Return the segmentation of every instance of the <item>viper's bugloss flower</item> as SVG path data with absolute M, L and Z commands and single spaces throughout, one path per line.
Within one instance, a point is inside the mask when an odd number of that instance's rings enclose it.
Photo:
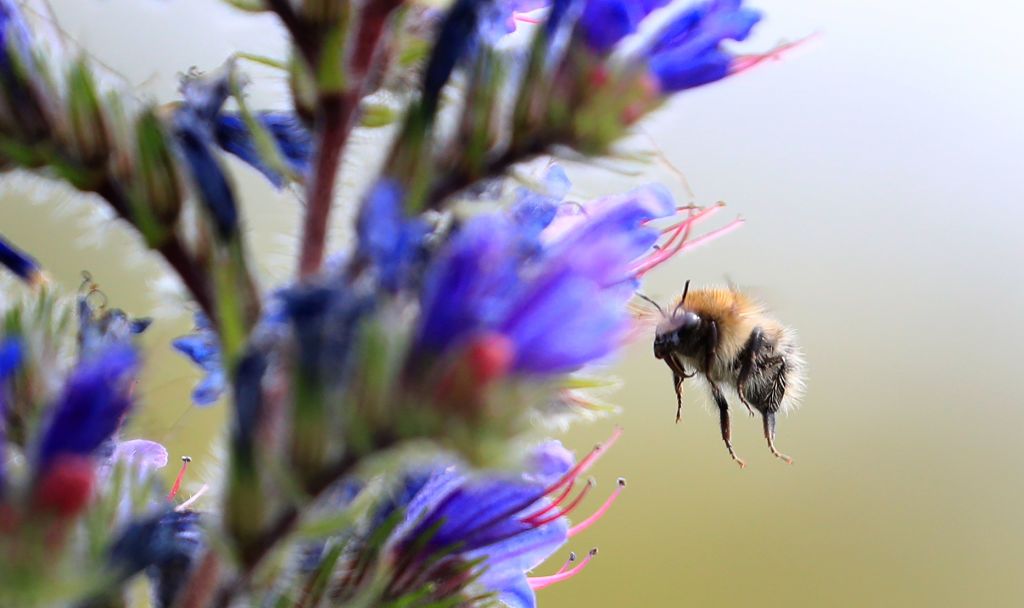
M 132 348 L 122 345 L 116 345 L 79 364 L 66 381 L 62 394 L 54 405 L 39 444 L 36 463 L 37 473 L 44 476 L 51 465 L 61 457 L 79 457 L 90 458 L 118 429 L 132 404 L 132 390 L 139 364 L 138 356 Z
M 41 272 L 38 263 L 30 256 L 16 247 L 0 235 L 0 265 L 4 266 L 11 272 L 25 282 L 31 284 L 36 283 L 41 277 Z
M 674 213 L 670 198 L 628 195 L 606 202 L 606 209 L 564 229 L 565 221 L 543 226 L 544 220 L 554 219 L 543 208 L 531 210 L 521 207 L 513 211 L 514 220 L 503 214 L 487 214 L 472 219 L 455 235 L 428 270 L 422 300 L 422 315 L 417 347 L 436 353 L 470 343 L 474 337 L 498 334 L 512 350 L 510 371 L 531 375 L 565 373 L 602 358 L 619 347 L 630 322 L 624 306 L 632 290 L 633 263 L 658 240 L 658 232 L 645 226 L 648 221 Z M 545 247 L 539 254 L 524 259 L 521 253 L 532 249 L 538 228 Z
M 201 406 L 209 405 L 215 402 L 223 393 L 226 387 L 226 379 L 222 366 L 220 345 L 217 337 L 211 325 L 204 315 L 198 312 L 195 316 L 195 328 L 192 334 L 175 339 L 172 343 L 173 348 L 185 355 L 205 372 L 205 375 L 194 388 L 191 395 L 194 403 Z
M 313 146 L 312 134 L 294 114 L 281 112 L 260 112 L 253 117 L 265 129 L 272 139 L 282 159 L 292 173 L 303 176 L 308 172 Z M 244 119 L 239 114 L 226 112 L 216 116 L 214 130 L 216 141 L 221 148 L 239 158 L 263 174 L 275 187 L 280 188 L 286 183 L 286 178 L 270 166 L 259 151 L 252 134 Z
M 423 242 L 429 228 L 423 220 L 416 218 L 406 218 L 404 211 L 402 189 L 394 180 L 384 179 L 377 183 L 370 191 L 364 203 L 357 221 L 358 253 L 372 264 L 376 270 L 380 284 L 386 289 L 394 290 L 406 283 L 410 274 L 423 259 Z
M 673 20 L 658 36 L 649 52 L 649 66 L 662 92 L 675 92 L 713 82 L 725 77 L 737 69 L 736 56 L 720 47 L 724 40 L 744 41 L 761 18 L 760 12 L 742 6 L 742 0 L 716 0 L 694 6 Z
M 572 537 L 591 525 L 604 514 L 621 491 L 622 482 L 596 512 L 576 526 L 570 527 L 568 516 L 580 503 L 593 484 L 588 482 L 572 497 L 580 478 L 618 436 L 617 431 L 610 441 L 598 447 L 579 463 L 558 441 L 547 441 L 531 452 L 527 470 L 521 475 L 502 474 L 474 475 L 455 465 L 437 467 L 427 472 L 408 476 L 395 503 L 386 508 L 404 507 L 404 520 L 394 531 L 392 543 L 396 570 L 392 589 L 399 597 L 405 589 L 414 590 L 425 583 L 434 582 L 441 597 L 473 590 L 482 590 L 514 608 L 535 606 L 534 589 L 555 581 L 532 582 L 526 575 L 561 547 Z

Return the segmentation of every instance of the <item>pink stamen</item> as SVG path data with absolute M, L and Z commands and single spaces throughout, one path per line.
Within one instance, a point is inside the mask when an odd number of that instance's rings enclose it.
M 576 509 L 581 503 L 590 490 L 596 484 L 591 480 L 586 484 L 581 492 L 566 507 L 555 513 L 544 518 L 539 518 L 535 516 L 526 517 L 523 521 L 536 527 L 539 527 L 556 520 L 567 515 Z
M 541 510 L 527 517 L 527 519 L 534 519 L 539 517 L 559 506 L 568 496 L 574 486 L 574 482 L 573 482 L 565 486 L 565 488 L 560 495 L 547 506 Z
M 620 427 L 616 427 L 611 436 L 603 443 L 596 445 L 587 456 L 582 459 L 571 469 L 557 481 L 550 485 L 543 494 L 548 495 L 560 488 L 567 483 L 572 483 L 583 473 L 587 471 L 600 457 L 606 451 L 612 447 L 621 436 L 624 430 Z
M 182 465 L 178 473 L 175 481 L 170 491 L 167 496 L 167 501 L 172 501 L 180 490 L 183 479 L 188 467 L 188 466 L 192 459 L 188 456 L 182 456 Z
M 636 267 L 642 269 L 635 275 L 639 278 L 648 271 L 679 253 L 679 248 L 683 246 L 687 241 L 693 226 L 696 222 L 711 216 L 724 207 L 724 203 L 720 203 L 695 213 L 689 208 L 690 213 L 687 219 L 662 229 L 662 234 L 673 232 L 668 240 L 656 246 L 656 252 L 647 257 L 645 261 L 639 262 Z M 678 245 L 675 243 L 679 240 Z
M 757 54 L 737 56 L 733 61 L 730 67 L 730 74 L 737 74 L 748 70 L 767 60 L 779 59 L 784 54 L 816 38 L 819 35 L 815 34 L 793 42 L 781 44 L 770 50 L 761 54 Z
M 625 487 L 626 483 L 624 478 L 619 478 L 617 487 L 613 492 L 597 510 L 591 516 L 569 529 L 567 538 L 571 538 L 584 531 L 599 520 L 610 508 Z
M 567 571 L 577 559 L 575 552 L 570 552 L 568 559 L 566 561 L 556 573 L 557 574 L 561 574 Z
M 597 548 L 590 551 L 576 567 L 556 574 L 542 577 L 532 577 L 527 580 L 532 590 L 536 591 L 557 583 L 570 579 L 580 573 L 597 554 Z
M 646 273 L 673 257 L 732 231 L 739 227 L 743 222 L 742 218 L 738 218 L 726 226 L 706 234 L 694 240 L 690 241 L 684 238 L 673 246 L 659 249 L 641 261 L 635 264 L 632 270 L 634 276 L 639 279 Z

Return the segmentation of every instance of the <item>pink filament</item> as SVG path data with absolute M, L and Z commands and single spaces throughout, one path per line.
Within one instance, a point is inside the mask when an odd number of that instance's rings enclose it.
M 709 217 L 723 208 L 724 204 L 720 203 L 714 206 L 701 210 L 695 214 L 691 212 L 687 218 L 662 230 L 662 234 L 670 232 L 672 233 L 668 240 L 660 245 L 656 251 L 636 264 L 634 268 L 635 277 L 640 278 L 645 273 L 681 252 L 686 244 L 693 226 L 696 222 Z
M 664 247 L 636 264 L 633 269 L 633 274 L 638 278 L 669 259 L 683 252 L 687 251 L 736 229 L 744 222 L 740 217 L 726 226 L 708 233 L 691 241 L 683 239 L 672 247 Z M 671 243 L 676 239 L 670 239 Z
M 561 574 L 567 571 L 572 565 L 576 560 L 576 555 L 574 552 L 570 552 L 570 554 L 567 560 L 555 574 Z
M 611 436 L 603 443 L 596 445 L 587 456 L 582 459 L 571 469 L 564 475 L 545 490 L 544 494 L 548 495 L 560 488 L 567 483 L 572 483 L 583 473 L 587 471 L 600 457 L 604 452 L 611 448 L 618 439 L 622 436 L 623 431 L 621 427 L 616 427 Z
M 535 519 L 541 516 L 555 508 L 565 500 L 574 486 L 575 480 L 567 485 L 560 495 L 547 506 L 539 511 L 527 517 L 526 520 Z
M 625 487 L 625 484 L 620 482 L 616 488 L 600 507 L 591 516 L 569 529 L 568 534 L 569 539 L 584 531 L 599 520 L 610 508 Z
M 594 484 L 592 482 L 588 482 L 576 498 L 571 501 L 567 506 L 554 514 L 541 519 L 535 516 L 531 516 L 524 519 L 525 522 L 537 527 L 544 525 L 567 515 L 577 508 Z
M 596 550 L 591 550 L 576 567 L 556 574 L 542 577 L 532 577 L 528 579 L 529 584 L 532 590 L 539 590 L 549 586 L 569 579 L 575 576 L 581 572 L 593 558 L 596 554 Z
M 767 60 L 778 59 L 784 54 L 797 47 L 802 45 L 816 37 L 816 34 L 793 42 L 781 44 L 767 52 L 762 54 L 758 54 L 738 56 L 734 59 L 730 68 L 730 74 L 735 74 L 746 71 Z
M 191 461 L 191 458 L 187 457 L 182 457 L 182 465 L 178 473 L 175 481 L 170 491 L 167 496 L 167 501 L 173 501 L 174 498 L 180 490 L 183 479 L 188 467 L 188 465 Z

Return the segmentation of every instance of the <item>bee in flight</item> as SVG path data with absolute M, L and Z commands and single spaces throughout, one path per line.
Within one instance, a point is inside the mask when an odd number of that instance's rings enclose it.
M 719 411 L 722 437 L 731 456 L 742 468 L 746 464 L 735 453 L 731 440 L 730 417 L 726 391 L 737 396 L 753 417 L 755 409 L 762 416 L 765 437 L 772 454 L 790 464 L 793 460 L 775 448 L 776 414 L 794 406 L 803 392 L 804 362 L 792 331 L 770 316 L 762 306 L 736 289 L 711 288 L 690 290 L 688 281 L 670 316 L 656 302 L 640 294 L 641 298 L 654 305 L 661 316 L 656 328 L 653 348 L 655 357 L 664 361 L 672 372 L 677 402 L 676 423 L 681 419 L 684 380 L 695 378 L 706 384 Z

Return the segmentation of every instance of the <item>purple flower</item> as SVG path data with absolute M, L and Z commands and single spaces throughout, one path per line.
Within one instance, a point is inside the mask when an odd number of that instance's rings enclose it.
M 313 144 L 312 135 L 294 114 L 279 112 L 260 112 L 254 117 L 269 134 L 273 140 L 282 159 L 292 173 L 303 176 L 308 173 Z M 215 138 L 218 145 L 226 151 L 236 156 L 263 174 L 275 187 L 280 188 L 285 184 L 286 178 L 270 167 L 262 157 L 244 120 L 240 115 L 233 113 L 223 113 L 215 118 Z
M 467 222 L 428 269 L 421 303 L 423 308 L 416 348 L 435 353 L 467 345 L 480 336 L 499 334 L 512 349 L 511 371 L 523 374 L 542 375 L 569 372 L 612 353 L 621 343 L 631 322 L 625 305 L 632 291 L 633 263 L 658 239 L 658 233 L 644 226 L 647 221 L 674 213 L 669 197 L 635 194 L 613 199 L 597 206 L 567 229 L 559 219 L 547 227 L 548 213 L 542 206 L 539 214 L 520 207 L 513 210 L 514 220 L 502 214 L 481 215 Z M 540 252 L 524 258 L 523 251 L 531 251 L 538 226 L 543 247 Z
M 173 348 L 185 355 L 205 372 L 204 376 L 192 391 L 192 400 L 197 405 L 203 406 L 212 404 L 219 398 L 226 388 L 226 378 L 222 367 L 220 345 L 217 337 L 208 321 L 204 315 L 197 313 L 195 317 L 195 329 L 193 334 L 176 339 L 172 343 Z
M 132 404 L 132 387 L 139 364 L 138 356 L 131 347 L 116 344 L 94 357 L 79 364 L 67 380 L 62 393 L 54 407 L 39 443 L 37 462 L 37 471 L 42 474 L 61 456 L 91 457 L 118 429 Z
M 26 283 L 33 284 L 37 282 L 41 279 L 41 273 L 38 263 L 30 256 L 16 247 L 0 235 L 0 265 L 5 267 Z
M 682 14 L 666 27 L 655 42 L 649 53 L 649 67 L 663 92 L 675 92 L 709 83 L 723 78 L 734 71 L 736 56 L 721 48 L 722 40 L 743 41 L 762 17 L 757 11 L 742 7 L 742 0 L 715 0 L 697 5 Z
M 472 475 L 456 465 L 435 466 L 423 473 L 409 475 L 395 501 L 384 510 L 404 509 L 403 518 L 392 535 L 391 543 L 395 561 L 402 566 L 396 573 L 392 589 L 400 597 L 402 592 L 416 589 L 428 582 L 435 582 L 439 591 L 449 597 L 465 591 L 478 590 L 495 594 L 498 600 L 514 608 L 535 607 L 534 589 L 553 582 L 548 578 L 530 580 L 527 574 L 565 544 L 568 539 L 591 525 L 604 514 L 621 491 L 621 483 L 596 513 L 575 527 L 570 527 L 567 515 L 579 504 L 593 484 L 588 482 L 574 498 L 569 499 L 578 480 L 619 435 L 617 431 L 612 439 L 579 462 L 557 441 L 546 442 L 533 450 L 528 460 L 528 470 L 520 475 Z

